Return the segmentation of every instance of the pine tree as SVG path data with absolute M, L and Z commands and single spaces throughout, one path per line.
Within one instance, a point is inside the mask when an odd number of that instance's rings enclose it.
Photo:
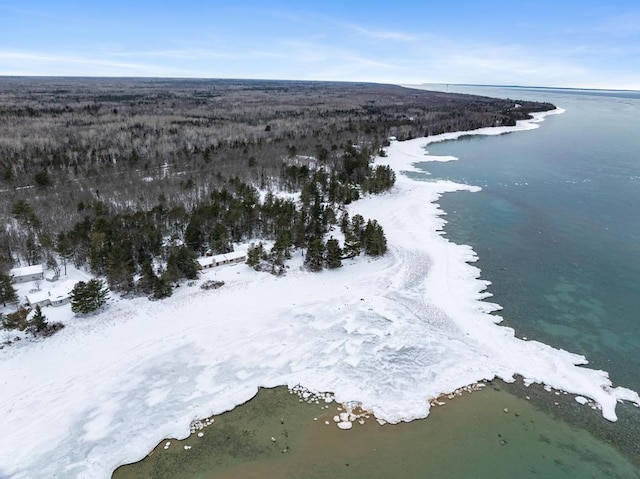
M 46 333 L 49 328 L 48 322 L 46 316 L 42 312 L 41 308 L 38 304 L 35 308 L 35 311 L 29 325 L 28 330 L 35 336 L 39 333 Z
M 305 258 L 304 263 L 309 270 L 314 272 L 321 271 L 323 267 L 324 257 L 324 242 L 319 238 L 314 238 L 310 240 Z
M 107 264 L 107 279 L 111 290 L 115 291 L 128 292 L 133 291 L 134 281 L 133 276 L 135 272 L 135 265 L 131 250 L 129 245 L 114 245 L 109 254 Z
M 197 262 L 195 253 L 185 246 L 181 246 L 172 250 L 167 260 L 167 273 L 171 282 L 176 282 L 184 278 L 189 279 L 195 279 L 197 278 L 199 266 Z
M 283 230 L 277 234 L 276 239 L 273 246 L 271 250 L 271 255 L 276 256 L 283 259 L 291 259 L 291 254 L 290 249 L 292 245 L 291 235 L 288 230 Z
M 106 303 L 109 291 L 102 280 L 98 279 L 92 279 L 87 282 L 79 281 L 74 287 L 71 293 L 71 308 L 74 313 L 79 314 L 87 314 L 95 311 Z
M 261 241 L 256 245 L 252 244 L 248 247 L 246 264 L 251 267 L 257 270 L 259 269 L 260 262 L 264 254 L 264 247 Z
M 6 307 L 6 304 L 17 300 L 17 294 L 15 290 L 12 285 L 10 276 L 4 274 L 0 274 L 0 301 L 3 305 L 3 307 Z
M 147 256 L 142 262 L 141 271 L 141 276 L 136 284 L 136 289 L 141 292 L 145 294 L 149 294 L 153 292 L 155 283 L 157 278 L 152 266 L 151 261 Z
M 382 226 L 378 224 L 376 220 L 368 220 L 368 221 L 364 230 L 363 241 L 365 254 L 372 256 L 380 256 L 385 254 L 387 249 L 387 241 Z
M 362 215 L 357 214 L 352 217 L 351 226 L 351 231 L 354 236 L 358 241 L 362 242 L 364 233 L 365 223 L 364 219 Z
M 343 252 L 338 240 L 330 237 L 326 244 L 326 248 L 325 261 L 327 268 L 332 269 L 338 268 L 342 266 L 341 260 Z
M 202 249 L 204 241 L 204 234 L 202 230 L 202 225 L 200 219 L 194 215 L 191 220 L 187 226 L 184 234 L 185 242 L 189 248 L 196 252 Z
M 171 296 L 173 291 L 172 283 L 168 272 L 166 271 L 156 278 L 153 287 L 153 299 L 160 299 Z

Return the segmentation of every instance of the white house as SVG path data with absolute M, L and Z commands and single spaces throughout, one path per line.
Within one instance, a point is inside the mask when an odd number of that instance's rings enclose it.
M 43 266 L 41 264 L 31 266 L 16 268 L 10 270 L 10 275 L 13 283 L 19 283 L 40 280 L 44 278 Z
M 61 293 L 55 295 L 50 298 L 52 307 L 53 306 L 61 306 L 70 302 L 70 294 L 68 293 Z
M 50 305 L 51 301 L 50 292 L 44 291 L 38 291 L 28 294 L 26 297 L 27 304 L 33 308 L 37 306 L 41 306 L 41 307 Z
M 216 265 L 225 264 L 234 264 L 246 262 L 247 258 L 246 252 L 238 251 L 227 253 L 221 255 L 217 255 L 213 257 L 216 261 Z
M 197 260 L 201 267 L 202 268 L 214 268 L 212 267 L 228 264 L 235 264 L 242 263 L 246 262 L 247 258 L 246 252 L 238 251 L 233 252 L 200 258 Z
M 214 265 L 214 261 L 213 256 L 205 256 L 207 257 L 198 258 L 197 260 L 200 265 L 201 269 L 208 268 L 212 268 Z
M 53 307 L 61 306 L 70 302 L 71 296 L 71 292 L 74 282 L 69 280 L 65 281 L 57 287 L 49 290 L 41 291 L 33 291 L 26 296 L 26 303 L 32 308 L 38 305 L 42 307 L 47 306 L 55 306 Z

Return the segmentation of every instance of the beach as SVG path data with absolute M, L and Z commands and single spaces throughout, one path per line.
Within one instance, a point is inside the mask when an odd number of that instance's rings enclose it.
M 426 160 L 425 145 L 456 138 L 470 134 L 463 132 L 392 143 L 378 163 L 390 165 L 397 173 L 397 184 L 390 193 L 369 197 L 350 205 L 350 213 L 377 219 L 385 230 L 390 251 L 384 258 L 346 261 L 341 269 L 315 274 L 302 270 L 299 253 L 291 262 L 286 277 L 276 278 L 241 265 L 211 270 L 200 278 L 226 281 L 222 289 L 202 292 L 196 285 L 180 287 L 172 298 L 159 302 L 114 299 L 104 313 L 74 320 L 62 317 L 70 312 L 61 307 L 56 314 L 68 325 L 62 332 L 46 340 L 0 350 L 1 406 L 6 413 L 0 419 L 3 435 L 0 439 L 0 477 L 109 477 L 116 466 L 140 460 L 165 437 L 186 438 L 193 421 L 229 411 L 251 399 L 260 387 L 301 386 L 312 393 L 329 392 L 335 404 L 362 408 L 383 422 L 398 423 L 427 417 L 432 399 L 479 381 L 497 378 L 512 382 L 517 374 L 528 384 L 539 383 L 580 396 L 581 408 L 597 408 L 605 419 L 615 421 L 617 400 L 640 403 L 638 394 L 610 382 L 606 372 L 584 367 L 587 358 L 534 341 L 516 338 L 513 329 L 499 326 L 498 305 L 486 302 L 488 282 L 479 279 L 480 270 L 471 264 L 478 258 L 470 247 L 449 242 L 442 234 L 444 219 L 436 202 L 444 192 L 477 191 L 478 187 L 431 179 L 411 164 Z M 491 135 L 535 129 L 546 115 L 538 114 L 533 121 L 521 122 L 515 127 L 474 130 L 473 135 Z M 350 434 L 331 425 L 334 434 Z

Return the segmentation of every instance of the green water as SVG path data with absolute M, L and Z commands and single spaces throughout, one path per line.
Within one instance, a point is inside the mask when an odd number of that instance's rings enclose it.
M 519 335 L 585 355 L 591 367 L 608 371 L 614 384 L 640 391 L 640 156 L 640 92 L 623 96 L 529 92 L 527 99 L 542 99 L 567 109 L 566 114 L 549 117 L 538 130 L 490 138 L 472 138 L 430 146 L 430 154 L 455 155 L 460 161 L 448 163 L 427 163 L 422 165 L 435 177 L 482 186 L 482 192 L 446 194 L 439 203 L 447 214 L 446 234 L 453 242 L 471 244 L 478 255 L 483 278 L 491 281 L 492 300 L 505 308 L 500 313 Z M 617 434 L 607 433 L 618 448 L 637 461 L 640 456 L 640 410 L 628 405 L 618 406 L 623 418 L 616 424 Z
M 495 383 L 480 391 L 453 399 L 444 406 L 434 408 L 429 418 L 401 424 L 380 426 L 373 419 L 348 431 L 339 430 L 331 419 L 338 411 L 334 403 L 327 411 L 316 405 L 301 403 L 284 388 L 263 390 L 250 402 L 216 418 L 214 424 L 204 429 L 201 439 L 195 435 L 183 441 L 172 440 L 168 450 L 164 450 L 164 440 L 145 461 L 117 470 L 113 479 L 169 478 L 200 479 L 227 478 L 421 478 L 425 477 L 458 478 L 630 478 L 638 477 L 635 468 L 610 446 L 599 441 L 583 430 L 573 428 L 536 409 L 530 402 L 505 392 L 502 383 Z
M 430 153 L 456 155 L 461 161 L 444 164 L 429 163 L 424 166 L 435 176 L 482 186 L 483 192 L 446 195 L 441 202 L 449 221 L 446 231 L 451 241 L 471 244 L 479 255 L 483 276 L 491 281 L 495 301 L 504 306 L 504 317 L 520 333 L 587 356 L 592 366 L 607 370 L 616 384 L 640 390 L 640 287 L 640 121 L 640 93 L 636 99 L 547 94 L 543 97 L 568 109 L 565 114 L 548 118 L 539 130 L 492 138 L 472 139 L 431 146 Z

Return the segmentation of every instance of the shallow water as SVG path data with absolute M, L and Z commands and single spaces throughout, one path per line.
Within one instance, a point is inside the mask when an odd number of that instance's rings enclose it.
M 338 430 L 332 418 L 338 412 L 336 403 L 326 410 L 319 405 L 302 403 L 285 388 L 263 389 L 250 402 L 216 418 L 212 425 L 204 429 L 202 439 L 194 435 L 183 441 L 173 441 L 166 451 L 163 441 L 145 461 L 116 470 L 113 479 L 129 479 L 179 477 L 184 479 L 279 478 L 305 477 L 312 478 L 386 478 L 390 477 L 505 478 L 598 478 L 602 477 L 633 478 L 639 476 L 633 466 L 610 446 L 599 441 L 583 430 L 572 428 L 535 408 L 530 402 L 504 391 L 500 382 L 488 384 L 484 390 L 446 401 L 446 405 L 434 408 L 429 418 L 396 425 L 379 425 L 372 419 L 347 431 Z

